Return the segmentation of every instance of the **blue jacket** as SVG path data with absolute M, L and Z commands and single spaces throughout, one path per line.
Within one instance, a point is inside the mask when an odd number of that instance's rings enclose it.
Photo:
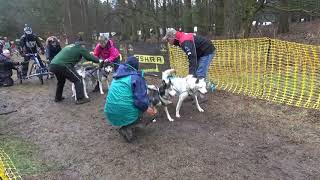
M 121 64 L 114 76 L 108 94 L 104 110 L 106 117 L 112 125 L 117 126 L 125 126 L 133 123 L 138 120 L 142 112 L 146 111 L 149 105 L 149 99 L 147 95 L 147 88 L 146 83 L 141 72 L 137 71 L 129 65 L 125 64 Z

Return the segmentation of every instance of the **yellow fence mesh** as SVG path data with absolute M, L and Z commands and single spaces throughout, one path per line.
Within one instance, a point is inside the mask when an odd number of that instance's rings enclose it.
M 19 175 L 19 174 L 13 163 L 8 155 L 0 148 L 0 170 L 4 170 L 4 180 L 19 180 L 23 178 Z
M 209 68 L 208 79 L 214 83 L 218 89 L 234 93 L 247 95 L 253 97 L 279 103 L 283 103 L 300 107 L 320 109 L 320 46 L 307 45 L 267 38 L 252 38 L 250 39 L 218 40 L 213 41 L 216 48 L 215 56 Z M 188 73 L 188 60 L 186 55 L 180 48 L 173 46 L 169 46 L 170 66 L 176 70 L 179 76 L 186 76 Z

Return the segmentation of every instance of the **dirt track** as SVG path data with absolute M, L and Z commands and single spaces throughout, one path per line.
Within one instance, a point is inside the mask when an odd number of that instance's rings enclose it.
M 63 103 L 57 104 L 52 101 L 55 89 L 55 80 L 49 80 L 42 87 L 38 81 L 30 82 L 12 87 L 0 89 L 0 105 L 7 105 L 6 109 L 18 110 L 18 112 L 4 116 L 4 126 L 0 128 L 1 134 L 16 136 L 36 145 L 40 150 L 37 154 L 38 160 L 44 164 L 54 164 L 60 168 L 32 176 L 26 176 L 27 179 L 149 179 L 318 179 L 320 175 L 320 123 L 319 118 L 320 112 L 272 104 L 245 97 L 237 96 L 219 91 L 210 94 L 208 103 L 202 105 L 206 112 L 201 115 L 190 102 L 183 104 L 181 112 L 182 119 L 175 118 L 175 122 L 168 122 L 162 110 L 157 122 L 144 129 L 137 131 L 138 140 L 129 145 L 120 137 L 115 128 L 108 125 L 104 119 L 103 112 L 105 97 L 97 94 L 90 93 L 91 102 L 87 104 L 78 106 L 74 105 L 71 96 L 70 84 L 67 84 L 64 93 L 67 98 Z M 169 110 L 174 118 L 173 105 Z

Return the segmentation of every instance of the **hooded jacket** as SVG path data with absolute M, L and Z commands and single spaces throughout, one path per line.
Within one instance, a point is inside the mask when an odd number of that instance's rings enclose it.
M 125 64 L 120 65 L 117 71 L 114 75 L 108 94 L 104 110 L 106 117 L 112 125 L 117 126 L 125 126 L 133 123 L 138 120 L 142 112 L 146 111 L 149 105 L 149 99 L 147 95 L 147 87 L 142 72 L 138 71 L 139 65 L 137 58 L 133 57 L 129 57 Z
M 94 50 L 94 56 L 95 56 L 104 60 L 108 59 L 111 62 L 115 61 L 119 56 L 120 54 L 118 50 L 114 45 L 114 43 L 110 38 L 107 43 L 105 48 L 104 48 L 98 43 Z

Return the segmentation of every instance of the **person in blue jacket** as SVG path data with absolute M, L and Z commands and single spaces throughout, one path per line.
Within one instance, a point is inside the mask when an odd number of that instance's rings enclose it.
M 127 142 L 131 142 L 133 138 L 132 128 L 139 122 L 141 117 L 144 111 L 150 116 L 154 116 L 157 112 L 156 108 L 149 107 L 149 99 L 147 93 L 147 86 L 142 72 L 138 71 L 139 67 L 139 62 L 137 58 L 131 55 L 124 64 L 121 64 L 116 72 L 113 76 L 113 80 L 110 87 L 106 101 L 104 112 L 106 117 L 110 123 L 114 126 L 120 127 L 119 132 L 125 139 Z

